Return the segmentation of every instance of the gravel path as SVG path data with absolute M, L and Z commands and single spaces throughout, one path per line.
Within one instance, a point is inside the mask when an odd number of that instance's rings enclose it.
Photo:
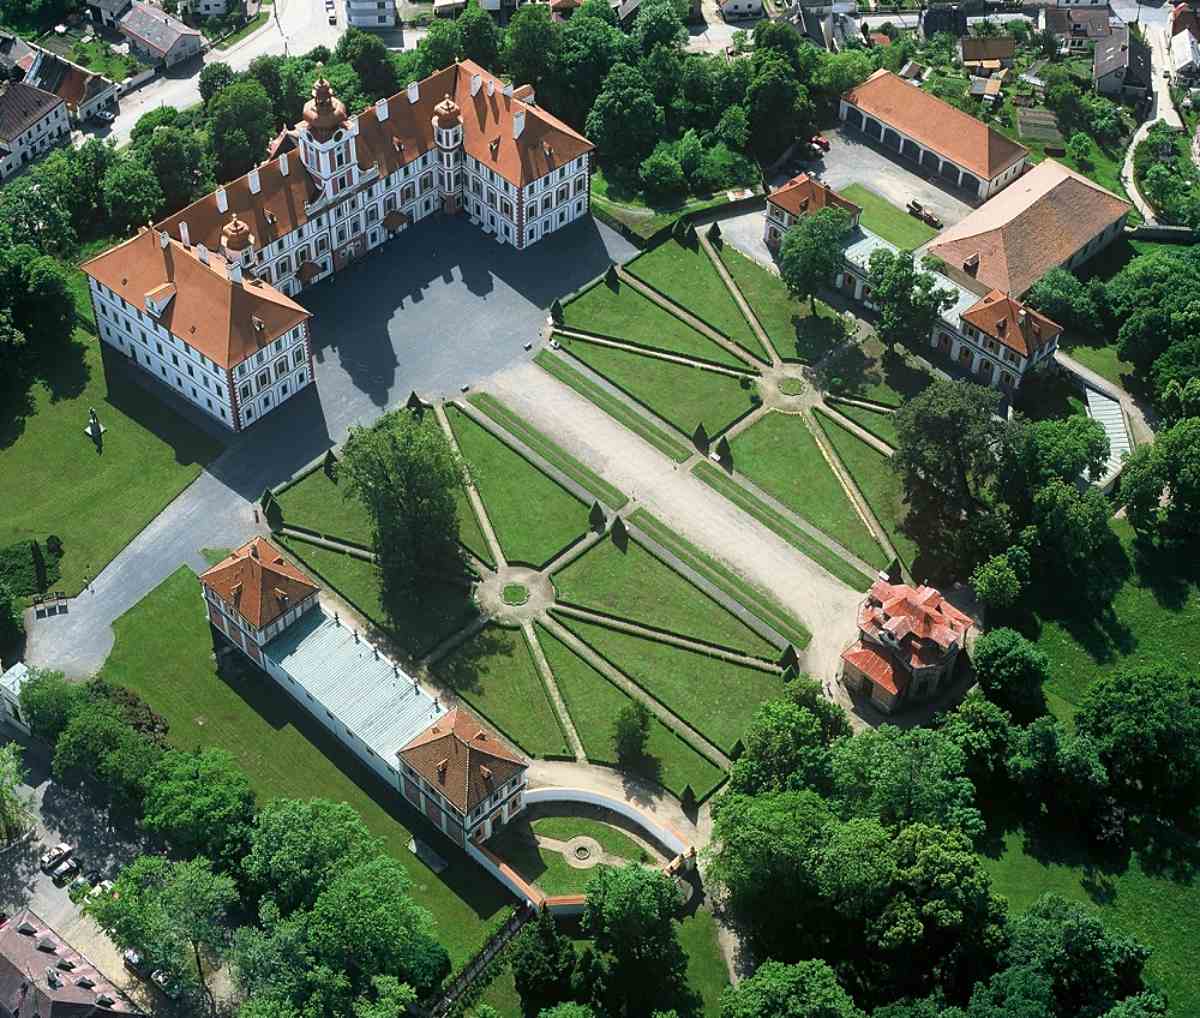
M 752 582 L 771 591 L 814 635 L 802 657 L 802 667 L 821 681 L 836 676 L 839 654 L 856 633 L 856 609 L 862 596 L 839 581 L 694 477 L 678 468 L 666 457 L 535 365 L 526 363 L 503 370 L 483 385 L 535 426 L 550 434 L 573 455 L 606 478 L 672 528 L 729 565 Z

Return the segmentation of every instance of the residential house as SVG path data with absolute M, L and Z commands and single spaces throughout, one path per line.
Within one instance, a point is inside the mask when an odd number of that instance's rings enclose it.
M 1028 166 L 1029 150 L 967 113 L 916 87 L 887 69 L 881 69 L 840 98 L 839 118 L 892 150 L 916 162 L 978 198 L 986 199 L 1011 184 Z
M 1200 41 L 1191 31 L 1182 31 L 1172 37 L 1170 45 L 1171 68 L 1176 76 L 1183 79 L 1192 79 L 1200 75 Z
M 952 605 L 936 589 L 923 585 L 916 587 L 879 580 L 873 584 L 858 611 L 859 639 L 842 654 L 842 680 L 849 689 L 865 694 L 882 711 L 890 714 L 903 704 L 925 701 L 947 687 L 953 677 L 954 669 L 974 621 Z
M 64 100 L 55 94 L 21 81 L 10 81 L 0 84 L 0 181 L 4 179 L 56 146 L 68 142 L 70 137 L 70 124 L 67 106 Z
M 944 261 L 946 274 L 987 291 L 995 289 L 1020 298 L 1053 267 L 1074 269 L 1103 249 L 1123 230 L 1131 204 L 1053 159 L 1047 159 L 1022 176 L 1014 185 L 941 233 L 928 247 L 929 254 Z
M 228 11 L 228 5 L 227 0 L 182 0 L 179 6 L 179 14 L 189 14 L 194 17 L 224 16 Z
M 57 95 L 65 101 L 72 121 L 77 124 L 88 120 L 101 110 L 117 105 L 117 87 L 115 82 L 45 50 L 37 48 L 38 57 L 23 81 Z
M 858 43 L 861 39 L 858 23 L 848 15 L 831 9 L 826 10 L 809 6 L 796 5 L 790 18 L 798 33 L 810 42 L 820 48 L 832 52 L 839 52 L 846 48 L 848 42 Z
M 1172 39 L 1182 33 L 1186 32 L 1200 41 L 1200 14 L 1192 4 L 1186 3 L 1178 3 L 1172 8 L 1168 26 Z
M 346 12 L 348 25 L 362 29 L 373 29 L 378 30 L 394 28 L 396 22 L 396 0 L 346 0 Z
M 723 19 L 727 21 L 754 18 L 761 18 L 763 14 L 763 5 L 762 0 L 719 0 L 719 6 Z
M 849 214 L 853 226 L 857 228 L 862 209 L 833 190 L 803 173 L 768 195 L 763 240 L 772 251 L 778 249 L 787 230 L 801 218 L 829 207 L 841 208 Z
M 959 56 L 964 66 L 970 73 L 988 76 L 1004 67 L 1010 67 L 1014 64 L 1016 52 L 1016 40 L 1011 36 L 977 37 L 968 36 L 959 40 Z
M 84 1018 L 130 1017 L 142 1015 L 89 959 L 73 948 L 52 928 L 29 908 L 21 908 L 6 918 L 0 912 L 0 1014 L 6 1018 Z
M 87 8 L 94 24 L 98 26 L 116 29 L 119 20 L 131 5 L 131 0 L 86 0 Z
M 920 12 L 918 32 L 922 40 L 929 41 L 935 34 L 948 33 L 959 39 L 968 34 L 968 23 L 965 11 L 957 5 L 928 5 Z
M 290 299 L 308 286 L 326 279 L 434 213 L 463 214 L 495 241 L 522 250 L 590 213 L 591 143 L 536 104 L 531 87 L 506 85 L 470 61 L 463 60 L 351 116 L 324 79 L 317 81 L 301 122 L 270 144 L 277 155 L 158 224 L 151 237 L 140 236 L 84 265 L 92 278 L 102 335 L 226 426 L 239 431 L 311 382 L 307 313 Z M 161 320 L 144 302 L 163 286 L 176 288 Z M 194 382 L 170 360 L 181 355 L 211 365 Z M 171 346 L 177 340 L 185 345 L 158 359 L 157 345 Z M 216 300 L 220 314 L 200 313 L 210 300 Z
M 1132 32 L 1127 25 L 1122 24 L 1115 27 L 1110 37 L 1097 41 L 1093 54 L 1093 86 L 1098 93 L 1109 96 L 1137 98 L 1146 95 L 1151 86 L 1151 59 L 1149 47 L 1140 36 Z
M 151 64 L 170 67 L 199 55 L 201 51 L 201 33 L 158 8 L 142 2 L 134 2 L 130 8 L 118 21 L 118 30 L 129 42 L 132 52 Z
M 320 603 L 320 586 L 267 539 L 255 538 L 200 575 L 204 602 L 216 639 L 249 659 L 391 787 L 401 794 L 457 845 L 482 842 L 523 808 L 527 761 L 469 711 L 446 706 L 345 621 Z
M 1039 17 L 1039 29 L 1050 31 L 1059 41 L 1061 52 L 1079 52 L 1089 49 L 1101 40 L 1106 39 L 1112 34 L 1112 22 L 1121 22 L 1107 5 L 1103 7 L 1080 7 L 1076 6 L 1046 7 L 1041 10 Z
M 22 662 L 16 662 L 0 675 L 0 721 L 5 722 L 27 735 L 31 734 L 31 730 L 22 713 L 19 696 L 21 688 L 30 677 L 29 668 Z

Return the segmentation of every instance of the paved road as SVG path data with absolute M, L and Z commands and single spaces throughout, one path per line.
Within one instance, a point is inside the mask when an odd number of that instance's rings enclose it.
M 253 504 L 266 487 L 279 483 L 345 437 L 352 425 L 370 423 L 416 390 L 426 397 L 446 396 L 532 354 L 522 348 L 536 340 L 550 301 L 602 273 L 610 261 L 626 261 L 635 249 L 614 232 L 590 219 L 579 221 L 522 253 L 496 243 L 460 218 L 426 220 L 337 277 L 306 292 L 301 300 L 314 313 L 315 384 L 234 440 L 210 467 L 116 557 L 70 605 L 67 615 L 28 621 L 27 661 L 84 678 L 101 667 L 113 644 L 112 622 L 181 565 L 203 569 L 202 548 L 235 547 L 260 530 Z M 110 370 L 132 370 L 117 357 Z

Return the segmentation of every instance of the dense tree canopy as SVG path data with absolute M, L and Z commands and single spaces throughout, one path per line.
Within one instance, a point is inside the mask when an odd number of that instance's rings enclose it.
M 850 216 L 842 209 L 830 206 L 812 215 L 804 216 L 785 233 L 780 249 L 779 260 L 780 275 L 791 294 L 799 300 L 810 299 L 812 311 L 816 314 L 816 295 L 819 290 L 832 287 L 836 276 L 844 266 L 843 247 L 845 238 L 851 227 Z
M 810 960 L 791 965 L 768 961 L 758 967 L 752 976 L 724 993 L 721 1002 L 720 1018 L 863 1018 L 863 1014 L 839 983 L 832 969 L 822 961 Z

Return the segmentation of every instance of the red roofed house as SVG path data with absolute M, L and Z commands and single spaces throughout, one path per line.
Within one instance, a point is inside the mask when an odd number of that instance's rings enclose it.
M 872 702 L 887 714 L 906 701 L 926 699 L 941 689 L 951 675 L 972 623 L 971 619 L 948 603 L 936 589 L 922 585 L 917 587 L 876 580 L 859 610 L 859 640 L 842 654 L 844 682 L 848 688 L 868 694 Z
M 1061 326 L 1039 312 L 998 289 L 994 289 L 960 314 L 958 332 L 953 332 L 940 323 L 934 330 L 932 345 L 976 377 L 981 384 L 997 385 L 1004 390 L 1016 389 L 1030 368 L 1052 358 L 1062 332 Z
M 811 215 L 827 207 L 840 207 L 850 215 L 853 226 L 857 227 L 862 209 L 830 188 L 803 173 L 768 195 L 763 240 L 771 250 L 777 250 L 782 241 L 783 234 L 803 216 Z

